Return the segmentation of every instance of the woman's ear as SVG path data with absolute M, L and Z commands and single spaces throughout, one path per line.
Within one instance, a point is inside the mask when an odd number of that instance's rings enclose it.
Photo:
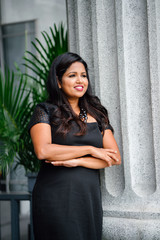
M 61 89 L 61 84 L 58 78 L 58 76 L 56 76 L 57 81 L 59 89 L 60 87 Z

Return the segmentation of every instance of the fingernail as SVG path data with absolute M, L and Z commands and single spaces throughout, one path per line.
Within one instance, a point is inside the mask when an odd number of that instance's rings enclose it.
M 117 153 L 117 151 L 114 152 Z
M 119 161 L 119 159 L 116 159 L 116 161 Z

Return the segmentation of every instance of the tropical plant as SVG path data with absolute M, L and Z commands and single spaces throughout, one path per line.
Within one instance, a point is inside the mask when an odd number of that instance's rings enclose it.
M 27 128 L 32 114 L 36 104 L 46 99 L 46 90 L 45 86 L 51 64 L 55 57 L 67 51 L 68 50 L 67 37 L 67 31 L 65 31 L 62 22 L 57 29 L 55 24 L 53 30 L 50 26 L 50 32 L 51 36 L 46 32 L 41 32 L 44 39 L 44 44 L 41 43 L 39 39 L 31 43 L 36 51 L 36 54 L 26 51 L 25 58 L 24 56 L 26 69 L 25 74 L 20 73 L 16 75 L 8 70 L 7 69 L 4 75 L 0 72 L 0 142 L 1 140 L 0 149 L 0 169 L 5 170 L 11 165 L 16 155 L 17 162 L 16 166 L 23 165 L 27 173 L 28 172 L 37 172 L 39 169 L 39 160 L 36 158 L 31 140 Z
M 50 35 L 46 32 L 41 32 L 44 40 L 44 45 L 39 39 L 35 38 L 36 42 L 31 42 L 37 54 L 33 54 L 32 52 L 26 51 L 27 54 L 24 56 L 26 71 L 25 76 L 30 80 L 30 84 L 29 88 L 31 89 L 32 93 L 32 111 L 36 104 L 45 100 L 47 96 L 46 91 L 46 81 L 48 76 L 49 70 L 54 59 L 54 58 L 63 53 L 68 51 L 67 31 L 65 31 L 62 22 L 57 29 L 54 23 L 54 29 L 50 28 Z M 18 164 L 23 165 L 26 170 L 32 172 L 37 172 L 39 168 L 39 160 L 38 163 L 34 153 L 33 146 L 29 134 L 26 134 L 27 130 L 24 127 L 20 137 L 24 142 L 24 146 L 20 145 L 18 152 Z M 31 70 L 31 73 L 28 72 Z
M 0 70 L 0 142 L 1 140 L 0 149 L 0 168 L 2 171 L 6 171 L 7 167 L 11 165 L 18 150 L 20 145 L 23 145 L 23 141 L 20 137 L 22 129 L 26 127 L 27 121 L 28 116 L 30 116 L 31 104 L 29 98 L 31 93 L 25 91 L 26 83 L 23 78 L 23 75 L 16 75 L 12 72 L 6 69 L 4 74 L 4 76 Z
M 50 34 L 49 34 L 45 31 L 42 32 L 42 35 L 44 43 L 43 43 L 37 38 L 35 38 L 35 42 L 31 42 L 35 51 L 36 51 L 36 54 L 33 53 L 27 50 L 24 58 L 25 60 L 24 66 L 26 67 L 26 71 L 25 75 L 29 78 L 33 80 L 32 83 L 31 87 L 33 92 L 33 101 L 38 102 L 44 101 L 45 100 L 47 95 L 46 92 L 46 81 L 48 77 L 49 70 L 54 59 L 55 58 L 59 55 L 63 53 L 68 51 L 68 46 L 67 31 L 64 30 L 64 26 L 62 22 L 58 27 L 54 24 L 53 30 L 50 26 Z M 29 73 L 30 69 L 32 72 L 32 74 Z

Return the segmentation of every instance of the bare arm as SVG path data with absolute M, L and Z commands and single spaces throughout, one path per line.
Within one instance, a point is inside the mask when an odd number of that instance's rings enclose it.
M 120 165 L 121 163 L 121 158 L 118 146 L 115 139 L 113 134 L 111 130 L 108 129 L 107 131 L 106 129 L 103 138 L 103 149 L 99 149 L 102 150 L 95 154 L 94 156 L 94 148 L 93 150 L 92 157 L 83 157 L 79 158 L 79 160 L 78 165 L 81 166 L 88 168 L 97 169 L 101 169 L 106 167 L 110 167 L 114 165 Z M 106 160 L 101 155 L 101 154 L 108 154 L 106 155 L 110 158 Z M 109 152 L 110 148 L 112 150 L 113 148 L 114 152 Z M 99 159 L 98 157 L 97 159 L 98 155 L 99 153 Z
M 52 144 L 51 132 L 51 128 L 49 124 L 43 123 L 38 123 L 31 128 L 30 132 L 32 140 L 34 147 L 35 152 L 38 159 L 41 160 L 45 159 L 50 161 L 55 160 L 66 160 L 80 157 L 86 155 L 91 154 L 92 148 L 92 146 L 68 146 L 64 145 Z
M 52 164 L 57 167 L 57 166 L 72 167 L 82 166 L 83 167 L 93 169 L 102 169 L 109 166 L 109 165 L 106 161 L 92 157 L 82 157 L 80 158 L 74 159 L 63 161 L 55 161 L 49 162 Z M 49 163 L 48 160 L 47 162 Z
M 112 158 L 113 162 L 116 161 L 115 152 L 116 151 L 111 148 L 111 144 L 109 148 L 110 149 L 103 149 L 96 148 L 92 146 L 68 146 L 64 145 L 52 144 L 51 132 L 51 128 L 49 124 L 43 123 L 38 123 L 31 128 L 30 132 L 35 152 L 38 158 L 38 159 L 42 160 L 45 159 L 49 161 L 64 161 L 70 159 L 80 158 L 86 155 L 90 155 L 95 158 L 105 160 L 110 166 L 110 162 Z M 85 161 L 79 162 L 79 164 L 87 167 L 88 165 L 87 160 L 85 157 Z M 107 148 L 107 143 L 106 146 Z
M 109 162 L 108 160 L 106 161 L 96 157 L 81 157 L 76 159 L 72 159 L 64 161 L 54 161 L 51 163 L 55 166 L 56 166 L 75 167 L 80 166 L 93 169 L 100 169 L 114 165 L 120 165 L 121 163 L 121 159 L 119 150 L 115 139 L 111 131 L 112 130 L 106 130 L 103 139 L 103 144 L 104 148 L 110 149 L 115 149 L 115 152 L 107 152 L 107 156 L 109 157 Z M 105 152 L 101 149 L 98 149 L 101 151 L 97 151 L 99 155 L 100 158 L 104 153 Z M 94 152 L 93 150 L 93 154 L 94 156 Z
M 103 148 L 106 149 L 113 149 L 116 151 L 115 158 L 119 161 L 114 161 L 113 157 L 112 159 L 111 157 L 111 165 L 120 165 L 121 163 L 121 157 L 117 143 L 111 130 L 108 129 L 107 131 L 106 129 L 103 137 Z

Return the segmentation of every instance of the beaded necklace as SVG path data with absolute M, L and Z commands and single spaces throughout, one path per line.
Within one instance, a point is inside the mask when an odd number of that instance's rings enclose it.
M 88 119 L 86 110 L 82 108 L 80 108 L 79 119 L 84 122 L 87 123 L 87 119 Z

